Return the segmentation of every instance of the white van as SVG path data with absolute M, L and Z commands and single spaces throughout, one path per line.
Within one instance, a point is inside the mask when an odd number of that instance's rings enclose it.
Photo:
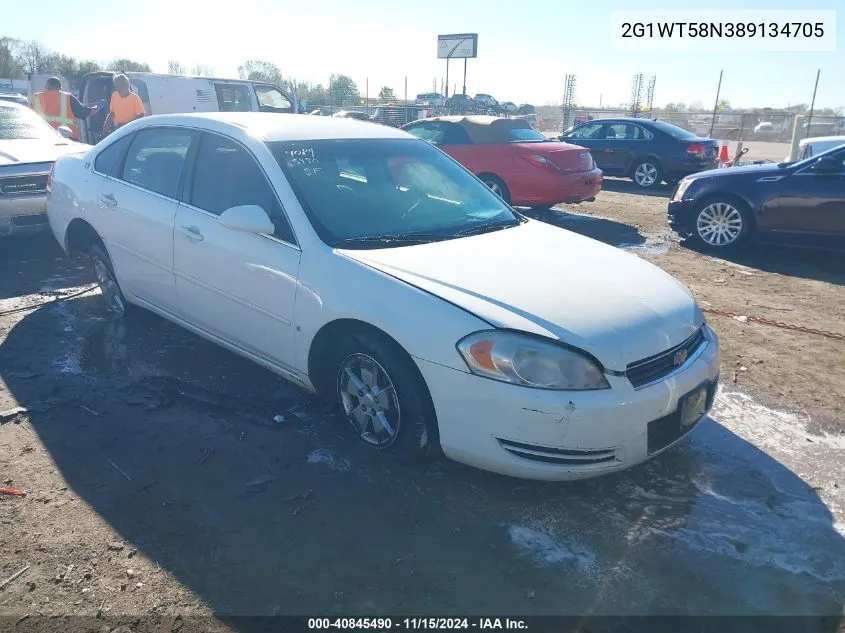
M 127 72 L 132 91 L 139 95 L 148 115 L 181 113 L 245 111 L 288 113 L 298 112 L 296 100 L 278 86 L 264 82 L 183 76 L 140 72 Z M 85 75 L 80 82 L 79 97 L 83 103 L 91 104 L 104 101 L 107 107 L 79 122 L 82 142 L 94 144 L 102 138 L 102 126 L 108 113 L 107 105 L 114 90 L 114 72 L 96 72 Z

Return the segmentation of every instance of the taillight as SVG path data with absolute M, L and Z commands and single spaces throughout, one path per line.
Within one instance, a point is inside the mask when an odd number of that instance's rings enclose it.
M 48 193 L 51 192 L 52 179 L 54 170 L 55 168 L 55 162 L 51 165 L 51 169 L 47 176 L 46 189 Z
M 701 157 L 703 158 L 706 154 L 706 147 L 701 144 L 690 144 L 686 149 L 687 154 L 693 155 L 697 157 Z
M 546 170 L 546 171 L 557 172 L 562 170 L 553 162 L 544 156 L 535 154 L 521 154 L 520 157 L 524 160 L 536 167 Z

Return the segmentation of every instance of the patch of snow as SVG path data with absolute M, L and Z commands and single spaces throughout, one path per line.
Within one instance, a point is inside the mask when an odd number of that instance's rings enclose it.
M 521 525 L 510 525 L 508 531 L 511 541 L 517 548 L 532 556 L 536 563 L 542 566 L 546 566 L 571 561 L 583 567 L 592 567 L 595 563 L 595 555 L 588 550 L 576 544 L 565 546 L 558 543 L 549 535 Z
M 322 464 L 333 470 L 340 472 L 346 472 L 351 468 L 351 464 L 350 460 L 336 455 L 328 449 L 323 448 L 315 450 L 308 454 L 307 459 L 307 463 L 312 464 Z

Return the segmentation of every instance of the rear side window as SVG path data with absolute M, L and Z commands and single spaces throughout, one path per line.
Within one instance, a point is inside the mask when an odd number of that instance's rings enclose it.
M 274 233 L 276 237 L 291 243 L 295 243 L 293 233 L 271 186 L 257 162 L 243 147 L 230 139 L 214 134 L 205 134 L 198 152 L 191 194 L 191 205 L 216 215 L 234 206 L 247 205 L 257 205 L 264 209 L 270 217 L 276 229 Z
M 604 124 L 602 123 L 587 123 L 573 130 L 565 136 L 568 138 L 585 139 L 597 139 L 602 138 L 602 134 L 601 134 Z
M 119 169 L 127 149 L 134 138 L 134 134 L 128 134 L 117 140 L 109 145 L 96 156 L 94 163 L 94 170 L 102 175 L 116 176 Z
M 193 137 L 193 133 L 183 130 L 162 128 L 143 130 L 136 135 L 129 148 L 122 173 L 123 180 L 153 192 L 173 198 L 177 197 L 179 180 Z

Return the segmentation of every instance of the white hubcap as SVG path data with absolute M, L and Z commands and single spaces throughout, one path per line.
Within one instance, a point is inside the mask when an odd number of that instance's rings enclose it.
M 338 389 L 343 408 L 348 420 L 364 443 L 379 448 L 385 448 L 393 444 L 398 434 L 401 415 L 398 399 L 395 388 L 389 376 L 381 364 L 369 355 L 359 353 L 351 355 L 342 363 L 338 378 Z
M 650 163 L 643 163 L 638 165 L 634 174 L 637 184 L 647 187 L 655 184 L 657 177 L 657 170 L 656 166 Z
M 739 238 L 743 228 L 743 219 L 741 213 L 733 205 L 723 202 L 717 202 L 704 207 L 697 217 L 697 232 L 701 239 L 710 246 L 726 246 L 731 244 Z

